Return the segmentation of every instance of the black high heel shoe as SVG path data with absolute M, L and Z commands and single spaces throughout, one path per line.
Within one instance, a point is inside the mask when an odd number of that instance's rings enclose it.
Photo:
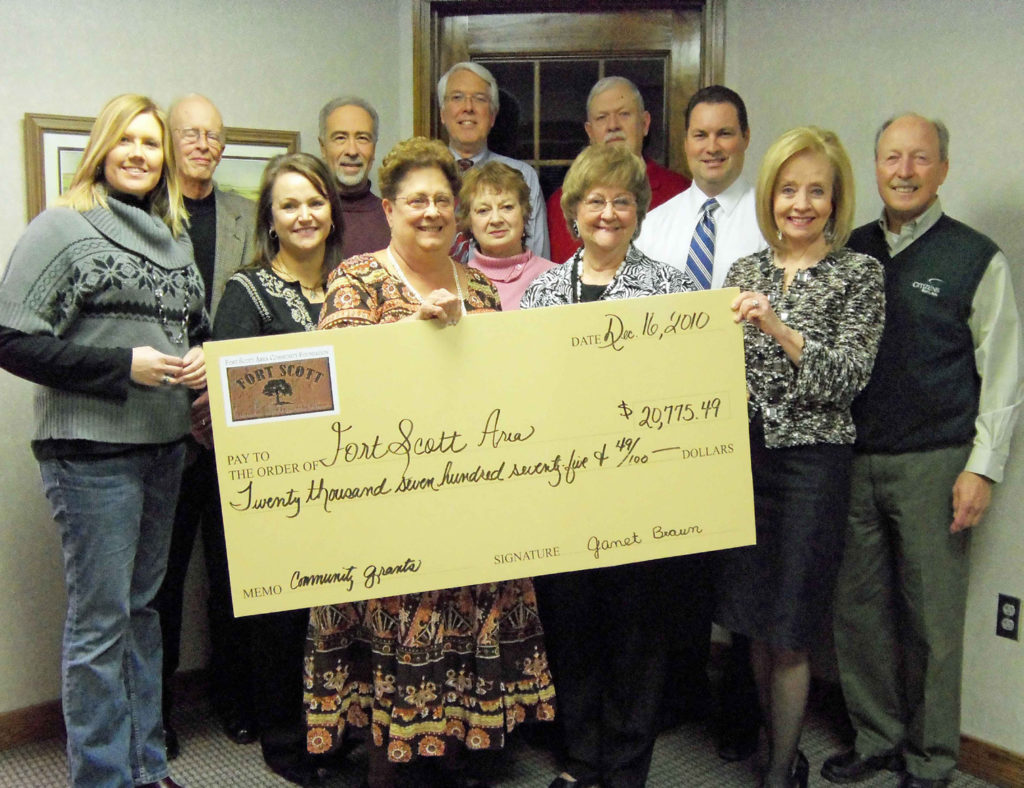
M 798 750 L 791 769 L 789 779 L 789 785 L 793 788 L 807 788 L 809 777 L 809 763 L 806 757 L 802 752 Z M 766 782 L 763 774 L 758 782 L 758 788 L 765 788 Z

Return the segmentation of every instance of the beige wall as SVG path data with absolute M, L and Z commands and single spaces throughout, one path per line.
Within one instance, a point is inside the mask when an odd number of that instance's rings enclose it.
M 406 0 L 303 0 L 291 3 L 269 0 L 234 3 L 200 0 L 142 4 L 129 0 L 42 0 L 33 4 L 5 4 L 0 49 L 4 53 L 0 91 L 0 201 L 8 209 L 0 215 L 0 269 L 26 225 L 22 119 L 24 112 L 94 116 L 107 99 L 120 92 L 142 92 L 163 104 L 191 90 L 206 93 L 218 104 L 229 126 L 300 130 L 303 150 L 318 153 L 316 123 L 320 105 L 339 93 L 359 92 L 378 107 L 381 118 L 380 158 L 395 141 L 411 133 L 411 13 Z M 0 713 L 43 702 L 59 696 L 59 650 L 65 600 L 58 539 L 41 492 L 37 468 L 28 446 L 31 432 L 31 385 L 0 372 L 0 430 L 6 445 L 0 473 L 0 690 Z M 202 657 L 202 637 L 193 637 L 186 645 L 185 666 L 195 665 Z M 189 624 L 202 631 L 197 613 L 201 591 L 193 582 Z
M 747 101 L 752 134 L 746 169 L 752 181 L 764 150 L 779 133 L 793 126 L 810 123 L 836 130 L 853 160 L 857 186 L 858 224 L 877 217 L 881 206 L 874 184 L 872 150 L 874 131 L 886 116 L 909 109 L 944 119 L 951 131 L 950 174 L 940 193 L 945 211 L 995 238 L 1013 265 L 1018 304 L 1024 304 L 1024 225 L 1021 221 L 1024 189 L 1020 160 L 1024 145 L 1024 113 L 1018 76 L 1024 67 L 1019 37 L 1024 25 L 1024 3 L 999 0 L 900 0 L 727 0 L 726 81 Z M 966 642 L 962 729 L 967 734 L 1024 755 L 1024 643 L 994 637 L 997 593 L 1024 596 L 1024 528 L 1021 516 L 1024 497 L 1024 427 L 1018 424 L 1006 480 L 998 486 L 989 516 L 974 535 Z
M 0 202 L 11 209 L 0 216 L 0 260 L 5 260 L 25 225 L 21 119 L 23 112 L 94 115 L 106 98 L 127 90 L 146 92 L 163 102 L 187 90 L 205 91 L 218 103 L 229 125 L 299 129 L 305 150 L 316 152 L 316 111 L 333 92 L 360 91 L 378 106 L 382 120 L 381 153 L 412 130 L 411 29 L 408 0 L 304 0 L 294 3 L 254 0 L 236 15 L 237 4 L 183 0 L 171 6 L 141 6 L 128 0 L 52 1 L 7 8 L 0 38 L 5 70 L 0 85 L 0 155 L 7 177 L 0 181 Z M 1019 161 L 1024 145 L 1024 115 L 1016 77 L 1023 65 L 1017 38 L 1024 25 L 1024 5 L 1008 0 L 901 0 L 727 0 L 727 80 L 749 103 L 753 137 L 747 164 L 752 175 L 771 138 L 792 125 L 814 123 L 835 129 L 848 146 L 858 180 L 858 220 L 867 221 L 879 211 L 871 167 L 871 142 L 875 126 L 887 114 L 908 108 L 943 117 L 952 131 L 951 172 L 942 192 L 947 211 L 996 238 L 1014 264 L 1019 302 L 1024 292 L 1024 230 L 1020 219 L 1024 188 Z M 0 433 L 8 437 L 0 481 L 0 713 L 51 699 L 59 694 L 59 640 L 64 601 L 57 540 L 39 489 L 37 469 L 27 448 L 30 431 L 30 386 L 0 373 Z M 989 517 L 975 535 L 964 688 L 964 732 L 1024 754 L 1024 645 L 993 636 L 997 592 L 1024 596 L 1024 531 L 1020 518 L 1024 487 L 1024 429 L 1019 428 L 1007 479 L 998 489 Z M 125 29 L 140 29 L 137 38 L 125 40 Z M 190 665 L 199 658 L 194 638 Z

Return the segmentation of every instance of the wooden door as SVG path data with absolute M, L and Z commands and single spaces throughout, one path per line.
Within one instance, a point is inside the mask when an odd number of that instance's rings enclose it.
M 622 75 L 638 85 L 652 120 L 644 151 L 647 156 L 680 172 L 687 172 L 682 147 L 684 135 L 682 115 L 689 97 L 702 85 L 712 83 L 721 76 L 722 3 L 718 0 L 703 2 L 563 2 L 474 2 L 470 0 L 421 0 L 415 49 L 417 110 L 414 120 L 418 133 L 442 137 L 436 98 L 436 81 L 452 64 L 465 60 L 476 60 L 493 72 L 501 89 L 502 107 L 488 145 L 496 151 L 529 162 L 539 171 L 546 196 L 560 185 L 568 165 L 588 141 L 584 129 L 586 99 L 592 85 L 603 76 Z

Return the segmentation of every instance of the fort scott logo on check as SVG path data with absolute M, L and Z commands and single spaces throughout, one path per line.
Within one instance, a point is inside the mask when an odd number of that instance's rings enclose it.
M 333 358 L 328 349 L 318 349 L 318 353 L 302 352 L 267 353 L 254 356 L 225 359 L 224 377 L 230 406 L 229 421 L 236 422 L 290 417 L 327 412 L 335 409 L 336 395 L 333 384 Z

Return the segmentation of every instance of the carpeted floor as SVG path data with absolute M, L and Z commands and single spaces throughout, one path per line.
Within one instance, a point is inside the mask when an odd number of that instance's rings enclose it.
M 201 702 L 182 709 L 176 721 L 181 742 L 181 756 L 171 764 L 173 776 L 189 788 L 285 788 L 291 784 L 275 775 L 264 767 L 258 744 L 242 746 L 234 744 L 221 733 L 215 717 Z M 752 788 L 756 783 L 755 760 L 731 765 L 723 762 L 715 754 L 713 740 L 702 724 L 688 723 L 662 734 L 657 743 L 648 785 L 652 788 Z M 63 742 L 55 739 L 0 752 L 0 788 L 56 788 L 66 783 Z M 546 750 L 517 737 L 507 751 L 489 767 L 491 784 L 508 788 L 545 788 L 557 773 L 554 757 Z M 818 775 L 823 760 L 842 746 L 821 712 L 814 712 L 808 723 L 801 746 L 811 762 L 811 786 L 832 786 Z M 362 746 L 352 751 L 342 772 L 323 784 L 329 788 L 358 788 L 365 774 L 366 757 Z M 863 788 L 891 788 L 896 785 L 896 775 L 887 774 L 859 784 Z M 984 788 L 990 784 L 959 773 L 953 788 Z

